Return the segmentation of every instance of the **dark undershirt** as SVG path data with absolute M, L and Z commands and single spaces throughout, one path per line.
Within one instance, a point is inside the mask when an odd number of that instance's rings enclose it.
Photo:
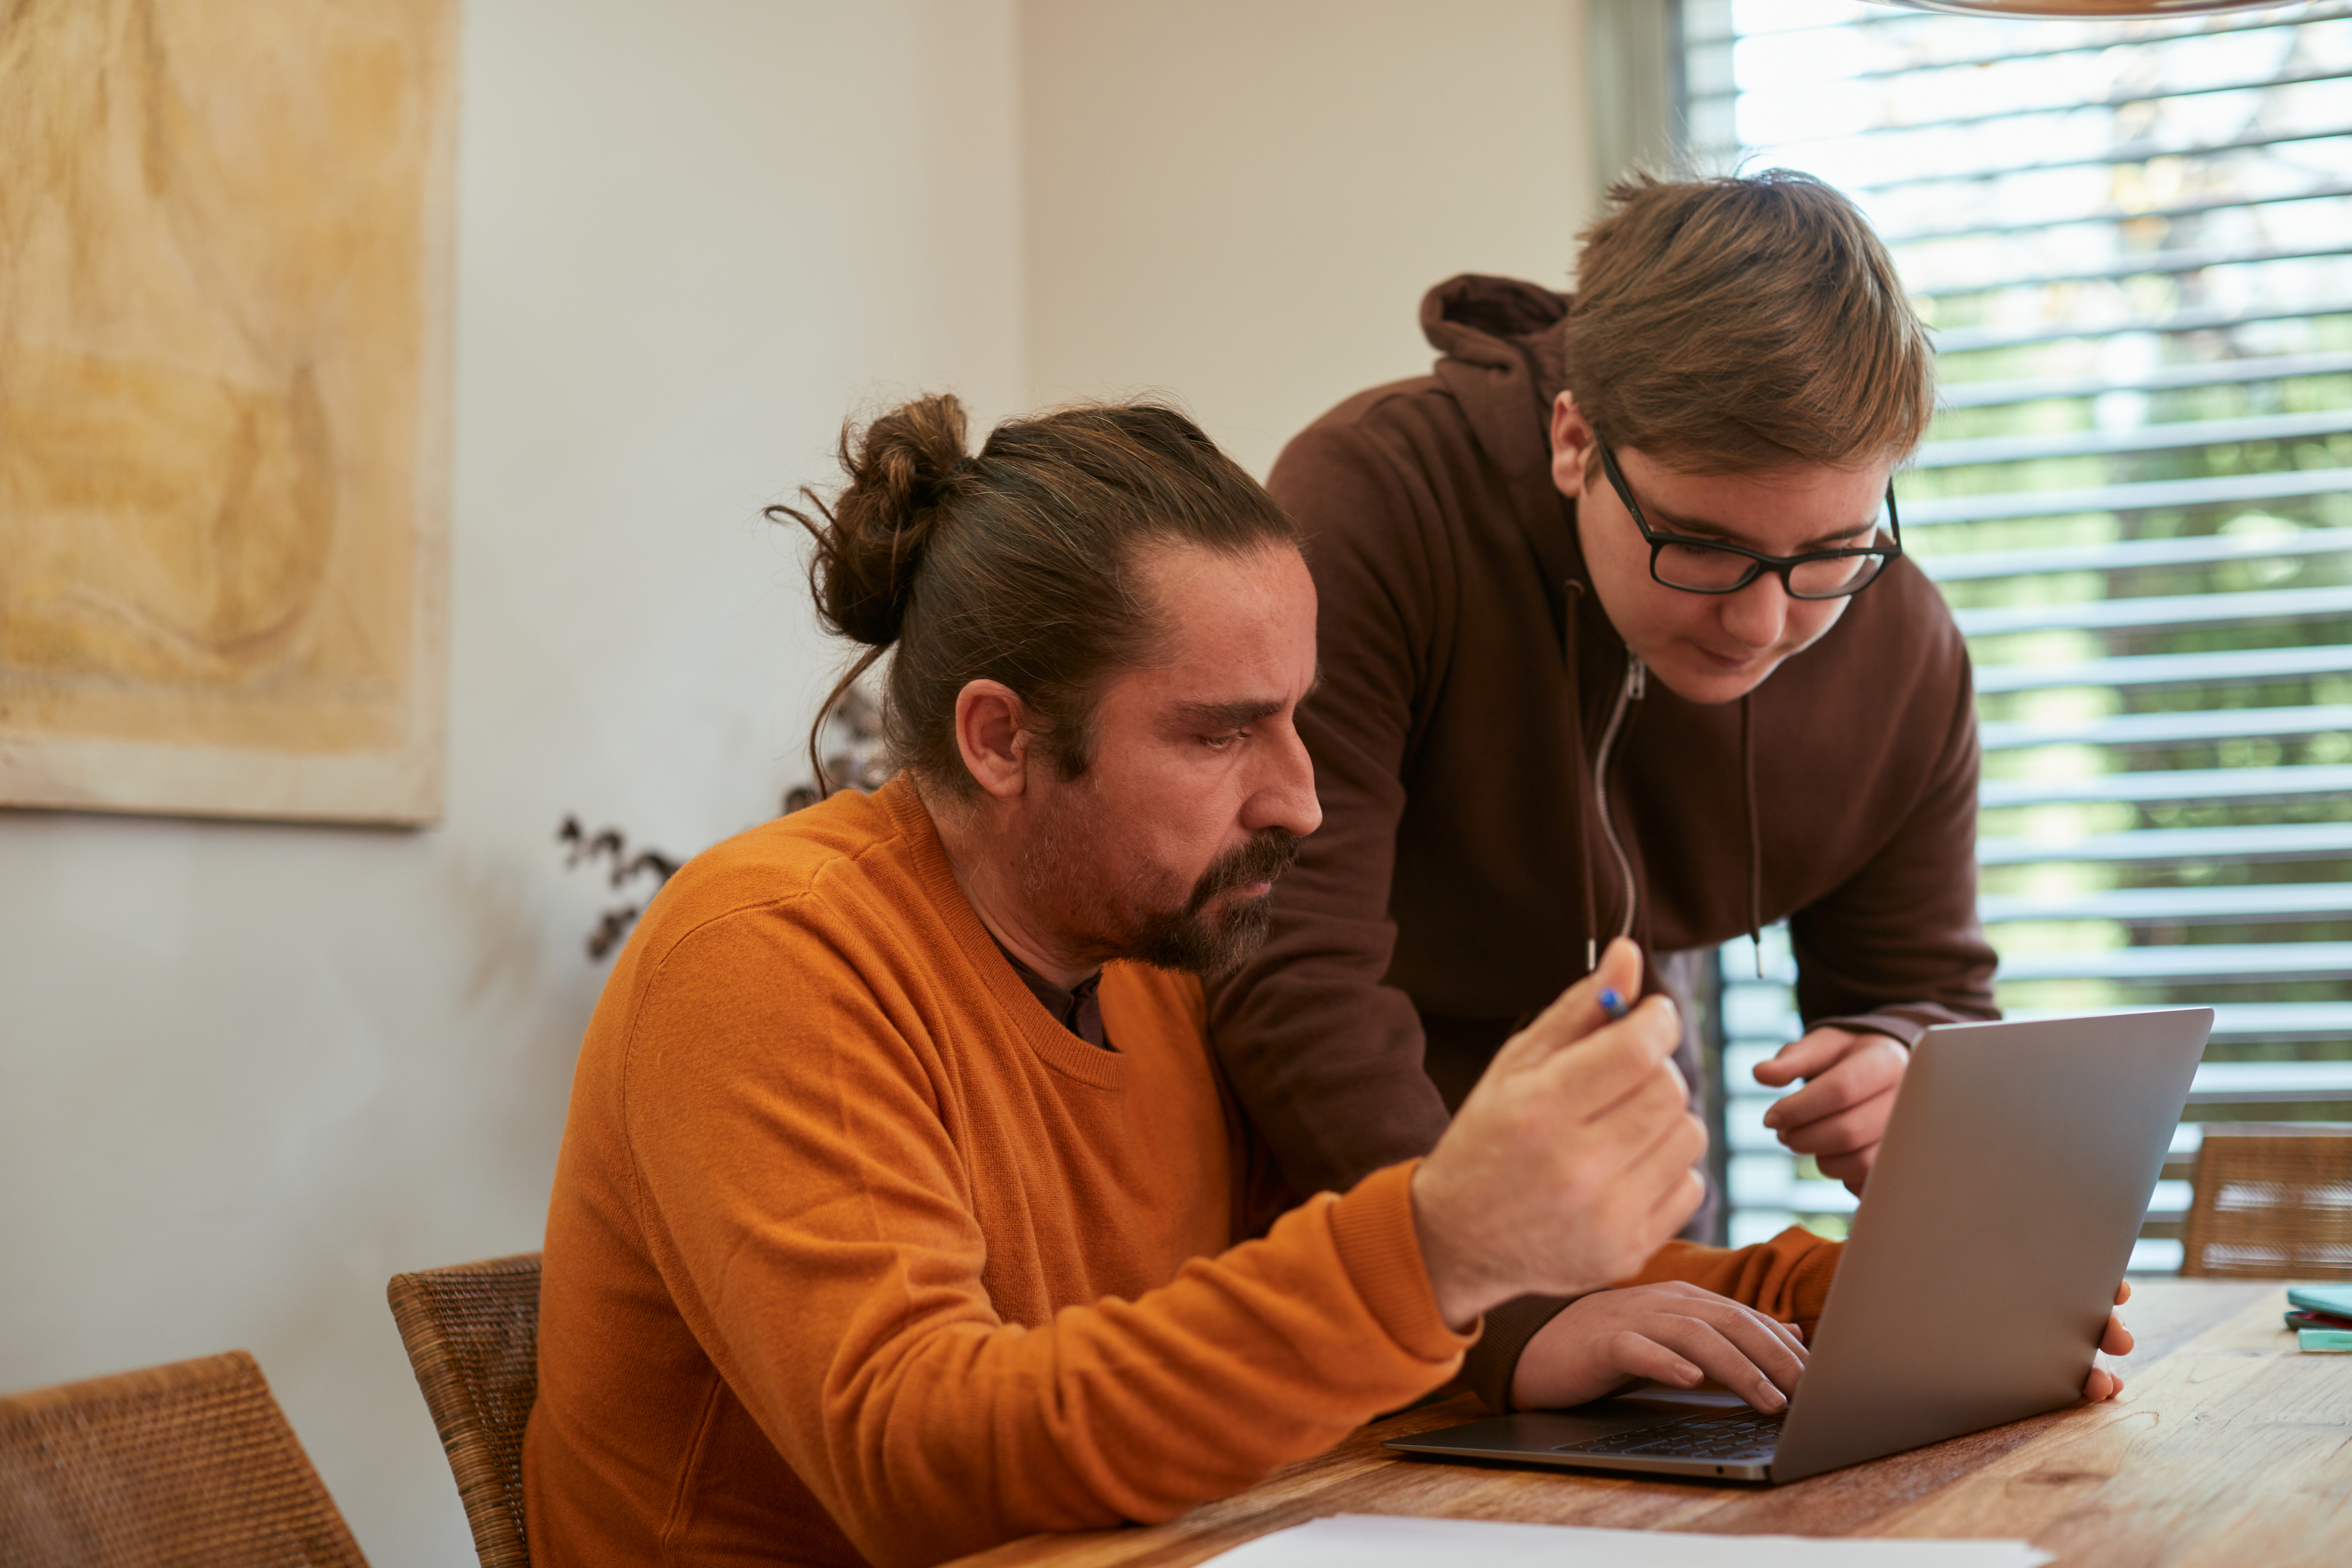
M 1064 990 L 1028 967 L 1000 942 L 998 946 L 1020 979 L 1046 1012 L 1066 1029 L 1092 1047 L 1115 1051 L 1106 1037 L 1098 998 L 1100 969 L 1081 981 L 1075 988 Z

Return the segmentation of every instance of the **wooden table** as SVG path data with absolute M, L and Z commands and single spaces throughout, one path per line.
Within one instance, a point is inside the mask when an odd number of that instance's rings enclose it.
M 1405 1458 L 1378 1446 L 1386 1437 L 1456 1423 L 1484 1413 L 1467 1395 L 1393 1416 L 1233 1498 L 1199 1507 L 1163 1526 L 1030 1537 L 961 1561 L 960 1568 L 1185 1568 L 1260 1534 L 1338 1512 L 1383 1513 L 1723 1533 L 2025 1538 L 2058 1555 L 2057 1568 L 2126 1565 L 2352 1565 L 2352 1355 L 2301 1355 L 2281 1322 L 2284 1288 L 2235 1281 L 2140 1281 L 2125 1314 L 2138 1341 L 2117 1403 L 2066 1409 L 1778 1488 L 1633 1478 Z

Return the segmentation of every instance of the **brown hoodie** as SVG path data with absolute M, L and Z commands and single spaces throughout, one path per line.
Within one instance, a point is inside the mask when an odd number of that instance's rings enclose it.
M 1628 930 L 1653 957 L 1710 946 L 1787 917 L 1799 967 L 1798 1003 L 1808 1026 L 1835 1023 L 1911 1040 L 1932 1022 L 1992 1017 L 1993 955 L 1975 918 L 1974 832 L 1979 758 L 1968 654 L 1942 598 L 1913 563 L 1900 560 L 1853 602 L 1830 632 L 1738 703 L 1697 706 L 1640 677 L 1590 587 L 1570 501 L 1549 477 L 1549 409 L 1563 380 L 1559 332 L 1570 298 L 1521 281 L 1465 275 L 1437 287 L 1422 306 L 1425 336 L 1442 354 L 1431 375 L 1372 389 L 1344 402 L 1288 444 L 1268 488 L 1308 533 L 1324 686 L 1300 718 L 1326 819 L 1276 893 L 1273 937 L 1212 999 L 1215 1042 L 1233 1082 L 1296 1191 L 1345 1190 L 1373 1168 L 1429 1151 L 1449 1120 L 1433 1070 L 1458 1095 L 1513 1026 L 1587 972 L 1590 945 Z M 1490 1319 L 1479 1382 L 1492 1394 L 1540 1317 L 1527 1324 Z M 1602 823 L 1595 766 L 1616 713 L 1605 779 L 1614 848 Z

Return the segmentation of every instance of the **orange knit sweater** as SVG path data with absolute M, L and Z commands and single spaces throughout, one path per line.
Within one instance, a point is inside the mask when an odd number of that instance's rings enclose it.
M 902 782 L 771 823 L 698 857 L 656 899 L 618 961 L 584 1041 L 550 1209 L 540 1326 L 540 1388 L 523 1456 L 529 1544 L 541 1563 L 929 1563 L 1028 1532 L 1158 1519 L 1242 1487 L 1445 1381 L 1466 1345 L 1436 1314 L 1412 1224 L 1408 1163 L 1292 1210 L 1263 1238 L 1231 1247 L 1237 1129 L 1209 1063 L 1199 989 L 1191 980 L 1114 963 L 1100 988 L 1110 1053 L 1062 1031 L 1024 987 L 964 900 L 919 801 Z M 1805 1247 L 1788 1268 L 1712 1251 L 1651 1268 L 1788 1296 L 1784 1316 L 1802 1315 Z

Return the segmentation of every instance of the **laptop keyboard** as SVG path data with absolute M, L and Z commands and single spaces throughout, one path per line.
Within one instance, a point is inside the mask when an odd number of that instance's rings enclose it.
M 1556 1453 L 1633 1456 L 1715 1461 L 1764 1459 L 1775 1452 L 1784 1418 L 1750 1412 L 1729 1416 L 1695 1416 L 1556 1447 Z

